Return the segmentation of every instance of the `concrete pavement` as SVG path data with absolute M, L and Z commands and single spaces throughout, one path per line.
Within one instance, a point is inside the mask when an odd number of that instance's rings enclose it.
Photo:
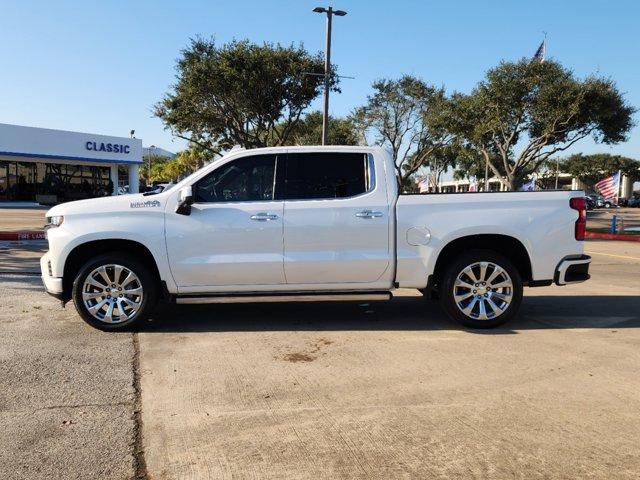
M 139 347 L 131 333 L 111 334 L 94 330 L 82 323 L 70 304 L 65 310 L 43 293 L 37 276 L 0 274 L 0 477 L 10 479 L 69 478 L 126 479 L 136 475 L 153 479 L 214 478 L 636 478 L 640 467 L 640 378 L 637 374 L 640 364 L 640 244 L 590 241 L 585 248 L 594 258 L 591 281 L 576 286 L 527 289 L 521 317 L 502 329 L 482 332 L 464 330 L 447 320 L 435 305 L 406 289 L 390 303 L 370 304 L 231 305 L 166 308 L 137 335 Z M 0 264 L 15 258 L 16 271 L 35 266 L 39 251 L 35 248 L 14 254 L 0 251 Z
M 448 321 L 435 306 L 407 291 L 390 303 L 368 306 L 324 304 L 194 307 L 172 309 L 140 334 L 144 446 L 148 470 L 152 478 L 535 478 L 636 478 L 640 467 L 640 377 L 640 290 L 637 274 L 640 263 L 640 245 L 589 241 L 587 249 L 594 252 L 593 280 L 581 285 L 527 290 L 521 318 L 502 329 L 485 332 L 466 331 Z
M 23 274 L 28 273 L 35 274 L 39 274 L 40 270 L 40 259 L 47 249 L 47 245 L 46 241 L 0 241 L 0 274 L 6 274 L 10 273 L 17 274 Z

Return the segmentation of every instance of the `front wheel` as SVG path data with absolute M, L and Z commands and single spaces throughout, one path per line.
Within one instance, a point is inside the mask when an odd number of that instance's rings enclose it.
M 72 295 L 75 306 L 82 319 L 92 326 L 101 330 L 113 331 L 129 329 L 148 317 L 155 306 L 157 295 L 156 281 L 149 267 L 144 263 L 123 252 L 115 252 L 100 255 L 88 261 L 79 271 L 74 281 Z
M 523 286 L 519 272 L 510 261 L 498 253 L 488 250 L 474 250 L 461 255 L 449 265 L 442 279 L 441 286 L 439 290 L 441 305 L 449 317 L 468 327 L 475 328 L 492 328 L 503 324 L 512 318 L 517 314 L 522 300 Z

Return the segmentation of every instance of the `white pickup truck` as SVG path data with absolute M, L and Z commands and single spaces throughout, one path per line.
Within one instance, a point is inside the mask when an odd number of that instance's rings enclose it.
M 447 315 L 469 327 L 496 327 L 516 315 L 522 300 L 523 286 L 561 285 L 587 280 L 590 258 L 582 253 L 586 221 L 584 193 L 577 191 L 517 192 L 437 194 L 399 194 L 393 161 L 386 151 L 373 147 L 326 147 L 286 147 L 249 150 L 235 150 L 161 193 L 126 195 L 72 202 L 56 206 L 46 213 L 49 250 L 40 260 L 45 290 L 65 302 L 72 299 L 81 317 L 94 327 L 106 330 L 130 328 L 150 315 L 159 300 L 183 304 L 206 303 L 342 300 L 347 301 L 388 300 L 396 288 L 413 288 L 438 299 Z

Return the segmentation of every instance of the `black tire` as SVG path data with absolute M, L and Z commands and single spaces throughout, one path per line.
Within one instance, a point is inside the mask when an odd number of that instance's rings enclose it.
M 507 322 L 517 315 L 522 301 L 523 286 L 519 272 L 509 260 L 495 251 L 487 250 L 471 250 L 460 255 L 447 265 L 440 284 L 439 293 L 441 307 L 450 318 L 470 328 L 494 328 Z M 473 317 L 478 315 L 478 307 L 473 307 L 468 316 L 458 306 L 454 297 L 454 285 L 458 276 L 469 266 L 478 262 L 490 262 L 502 268 L 509 276 L 512 284 L 511 299 L 506 308 L 500 313 L 493 312 L 494 317 L 481 320 Z M 474 294 L 467 304 L 463 304 L 466 308 L 473 300 Z M 496 298 L 491 296 L 491 292 L 487 292 L 491 299 Z M 502 294 L 506 291 L 501 289 Z M 462 288 L 464 293 L 464 287 L 457 287 Z M 493 267 L 489 267 L 493 271 Z
M 152 268 L 125 252 L 109 252 L 95 257 L 86 262 L 80 269 L 73 283 L 72 298 L 77 311 L 83 320 L 94 328 L 106 331 L 117 331 L 132 330 L 143 321 L 147 319 L 156 306 L 158 291 L 156 278 Z M 128 318 L 117 323 L 108 323 L 97 318 L 89 311 L 83 300 L 83 288 L 86 280 L 90 273 L 101 266 L 111 264 L 122 266 L 134 273 L 138 277 L 142 293 L 138 310 Z

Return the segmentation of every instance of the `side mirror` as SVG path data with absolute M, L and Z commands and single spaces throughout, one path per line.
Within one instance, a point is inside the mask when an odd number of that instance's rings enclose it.
M 194 202 L 192 188 L 191 186 L 187 186 L 182 188 L 179 192 L 178 197 L 178 204 L 176 208 L 176 213 L 183 215 L 190 215 L 191 211 L 191 206 Z

